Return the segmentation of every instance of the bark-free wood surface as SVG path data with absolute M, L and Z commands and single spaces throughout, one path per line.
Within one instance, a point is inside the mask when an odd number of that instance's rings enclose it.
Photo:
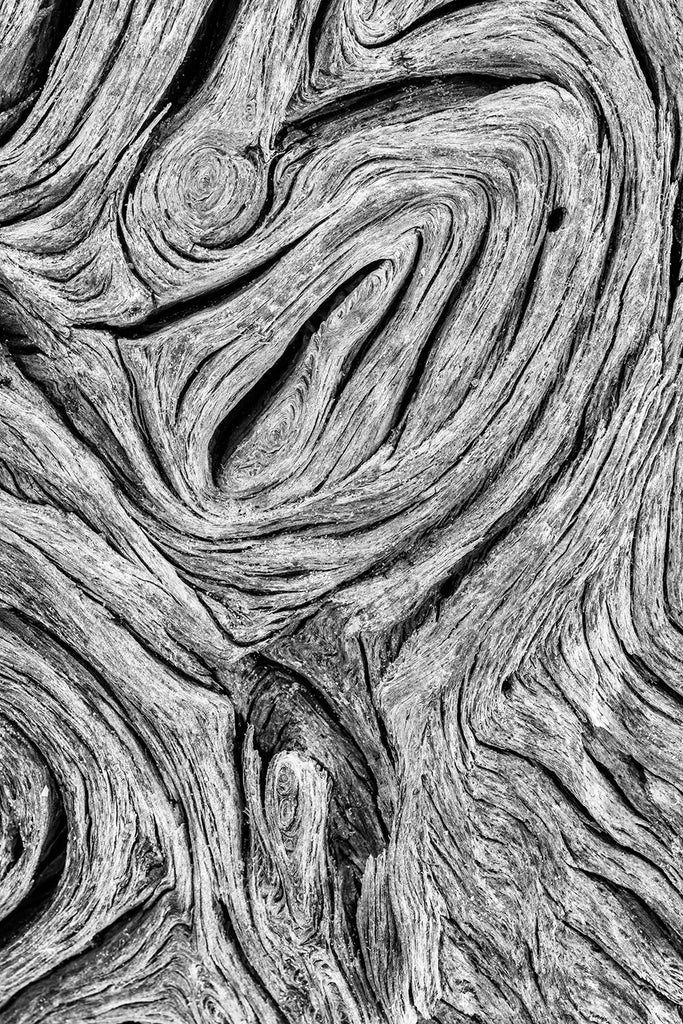
M 3 1024 L 462 1024 L 679 1024 L 683 1018 L 683 471 L 681 408 L 681 98 L 683 11 L 671 0 L 0 0 L 0 1019 Z

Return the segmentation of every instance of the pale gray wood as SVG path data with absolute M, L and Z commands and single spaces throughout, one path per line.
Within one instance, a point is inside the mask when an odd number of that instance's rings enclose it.
M 674 0 L 48 0 L 0 0 L 0 1019 L 3 1024 L 418 1024 L 679 1023 L 683 1018 L 683 503 L 681 495 L 681 91 L 683 15 Z

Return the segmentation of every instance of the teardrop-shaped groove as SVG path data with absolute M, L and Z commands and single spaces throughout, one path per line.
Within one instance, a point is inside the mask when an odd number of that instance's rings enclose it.
M 307 51 L 308 61 L 308 71 L 309 77 L 312 73 L 315 65 L 316 52 L 329 11 L 329 7 L 328 0 L 319 0 L 319 6 L 310 28 Z
M 54 793 L 55 805 L 49 832 L 45 839 L 41 854 L 30 889 L 21 901 L 0 923 L 0 949 L 9 944 L 38 917 L 53 899 L 63 876 L 66 862 L 68 843 L 68 823 L 63 801 L 59 789 L 55 786 Z
M 310 340 L 324 323 L 366 277 L 380 266 L 381 262 L 376 262 L 363 268 L 344 281 L 316 310 L 295 335 L 280 356 L 236 404 L 218 426 L 209 445 L 209 460 L 212 479 L 216 487 L 221 487 L 225 475 L 225 469 L 236 449 L 249 434 L 286 382 L 292 375 Z
M 23 122 L 30 112 L 34 100 L 46 82 L 50 68 L 78 11 L 82 0 L 54 0 L 46 6 L 29 30 L 34 36 L 24 55 L 24 66 L 21 72 L 14 71 L 16 78 L 15 93 L 10 86 L 4 104 L 0 106 L 0 143 L 6 140 Z M 11 55 L 16 61 L 19 56 L 16 52 Z
M 49 29 L 49 38 L 50 56 L 44 55 L 47 59 L 42 69 L 43 77 L 47 76 L 49 63 L 58 52 L 84 0 L 62 0 L 55 4 L 56 11 Z
M 239 7 L 239 0 L 211 0 L 181 64 L 176 73 L 163 99 L 162 106 L 170 106 L 172 110 L 180 110 L 193 96 L 197 95 L 206 83 L 232 27 Z
M 365 865 L 369 857 L 378 856 L 389 840 L 390 821 L 386 821 L 379 802 L 379 783 L 363 750 L 351 732 L 343 726 L 323 695 L 304 677 L 262 656 L 255 663 L 252 694 L 246 718 L 254 730 L 254 742 L 262 758 L 264 783 L 267 765 L 282 750 L 297 750 L 311 756 L 331 774 L 333 782 L 327 831 L 329 849 L 340 883 L 343 908 L 349 929 L 354 933 L 356 908 Z

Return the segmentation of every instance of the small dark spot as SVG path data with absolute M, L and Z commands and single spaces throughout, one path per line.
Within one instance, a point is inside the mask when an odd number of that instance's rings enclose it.
M 556 207 L 551 213 L 548 219 L 547 226 L 548 232 L 555 232 L 561 227 L 565 219 L 567 210 L 563 207 Z
M 10 858 L 13 864 L 15 864 L 20 860 L 23 855 L 25 847 L 21 833 L 17 828 L 17 830 L 12 837 L 10 845 Z
M 513 677 L 508 675 L 503 681 L 501 685 L 501 694 L 504 696 L 508 696 L 512 690 L 513 684 Z

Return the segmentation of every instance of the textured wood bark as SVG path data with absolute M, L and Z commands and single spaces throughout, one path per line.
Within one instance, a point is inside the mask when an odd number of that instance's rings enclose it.
M 4 1023 L 411 1024 L 593 1022 L 672 1024 L 683 1020 L 683 518 L 681 426 L 681 96 L 683 13 L 672 0 L 0 0 L 0 1019 Z

